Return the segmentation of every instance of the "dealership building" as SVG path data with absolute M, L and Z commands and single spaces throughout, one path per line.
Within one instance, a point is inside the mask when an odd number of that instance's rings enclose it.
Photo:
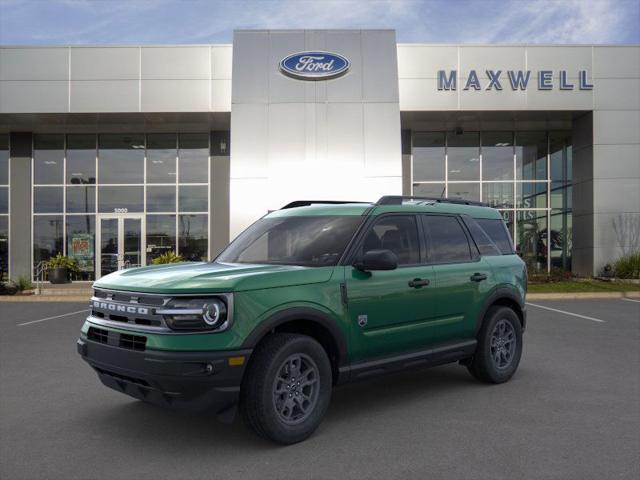
M 480 200 L 500 210 L 529 269 L 543 272 L 557 267 L 581 275 L 595 275 L 621 255 L 638 248 L 640 232 L 640 46 L 560 45 L 471 45 L 397 44 L 394 30 L 240 30 L 229 45 L 0 47 L 0 267 L 5 278 L 33 277 L 40 264 L 60 252 L 76 259 L 80 267 L 76 281 L 90 281 L 119 268 L 149 264 L 157 256 L 173 250 L 188 260 L 210 259 L 245 227 L 265 213 L 298 199 L 376 200 L 383 195 L 395 194 Z

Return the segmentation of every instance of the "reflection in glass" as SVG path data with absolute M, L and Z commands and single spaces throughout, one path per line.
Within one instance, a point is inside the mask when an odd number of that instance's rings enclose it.
M 41 261 L 45 261 L 58 254 L 64 254 L 63 236 L 64 224 L 62 215 L 39 215 L 33 217 L 33 250 L 34 270 Z
M 516 161 L 517 169 L 516 174 L 518 180 L 547 180 L 547 136 L 546 132 L 516 132 Z
M 499 182 L 494 183 L 483 183 L 483 197 L 482 201 L 495 208 L 513 208 L 514 204 L 514 188 L 513 183 Z
M 176 183 L 176 171 L 177 141 L 176 134 L 149 134 L 147 137 L 147 183 Z
M 0 187 L 0 214 L 4 214 L 8 213 L 8 201 L 9 191 L 8 187 Z
M 453 183 L 449 182 L 448 187 L 447 198 L 460 199 L 475 201 L 480 201 L 480 183 Z
M 179 253 L 185 260 L 192 261 L 206 261 L 208 256 L 208 215 L 179 215 Z
M 63 184 L 64 154 L 64 135 L 46 135 L 34 135 L 34 142 L 33 163 L 34 169 L 34 184 Z
M 516 208 L 547 208 L 547 182 L 531 183 L 527 182 L 525 183 L 517 183 L 516 192 Z
M 445 197 L 445 183 L 423 184 L 413 183 L 413 195 L 416 196 L 428 197 L 441 198 Z
M 146 257 L 147 265 L 151 264 L 153 259 L 163 254 L 176 251 L 176 215 L 146 215 Z
M 85 186 L 66 186 L 66 213 L 95 213 L 96 208 L 95 201 L 95 186 L 83 185 Z
M 527 265 L 530 272 L 541 272 L 547 270 L 547 211 L 523 210 L 517 212 L 517 224 L 518 240 L 517 244 L 523 259 Z
M 570 132 L 564 132 L 551 132 L 549 136 L 550 172 L 550 180 L 560 182 L 571 182 L 572 154 L 571 139 Z
M 132 135 L 126 134 L 110 134 L 106 135 L 99 135 L 99 150 L 98 154 L 99 176 L 99 184 L 120 184 L 143 183 L 144 179 L 144 159 L 145 151 L 144 136 L 137 134 Z
M 147 186 L 147 212 L 175 212 L 176 208 L 176 190 L 175 186 Z
M 430 181 L 445 180 L 445 137 L 444 133 L 435 132 L 433 133 L 416 133 L 413 137 L 413 147 L 412 151 L 413 159 L 413 181 Z
M 8 135 L 4 134 L 0 134 L 0 185 L 8 185 L 8 161 L 9 157 L 8 142 Z
M 34 204 L 33 209 L 35 213 L 63 213 L 63 187 L 34 187 L 34 196 L 33 200 Z
M 567 185 L 563 182 L 552 182 L 551 187 L 551 192 L 550 196 L 551 208 L 558 209 L 572 209 L 572 185 Z
M 551 266 L 565 270 L 571 270 L 572 234 L 572 216 L 571 212 L 551 210 L 550 222 L 551 238 L 550 242 L 551 258 Z
M 206 133 L 202 134 L 179 134 L 179 183 L 204 183 L 208 182 L 209 135 Z
M 126 186 L 110 187 L 100 186 L 98 192 L 99 212 L 104 213 L 115 212 L 117 208 L 121 213 L 126 213 L 122 209 L 126 209 L 126 212 L 143 212 L 144 190 L 142 186 Z
M 76 134 L 72 135 L 67 135 L 66 169 L 66 182 L 73 185 L 88 184 L 96 184 L 96 177 L 95 166 L 96 160 L 96 136 L 85 134 Z
M 67 256 L 75 259 L 78 266 L 78 272 L 73 273 L 72 280 L 86 281 L 95 279 L 95 216 L 91 215 L 68 215 L 66 221 Z
M 119 266 L 119 245 L 118 218 L 103 218 L 100 222 L 101 227 L 100 236 L 100 249 L 101 275 L 103 276 L 118 270 Z
M 499 180 L 513 180 L 514 176 L 514 157 L 513 136 L 512 132 L 482 132 L 482 165 L 483 171 L 482 175 L 484 181 Z
M 452 181 L 459 180 L 479 180 L 480 176 L 480 166 L 479 137 L 478 133 L 464 133 L 460 134 L 448 133 L 447 138 L 448 180 Z
M 208 212 L 208 186 L 179 186 L 179 212 Z
M 0 280 L 6 280 L 8 277 L 9 253 L 8 221 L 8 216 L 4 215 L 0 217 Z
M 124 237 L 123 241 L 124 251 L 122 256 L 123 260 L 123 268 L 129 268 L 141 266 L 142 262 L 142 247 L 141 249 L 142 236 L 141 219 L 131 218 L 123 218 L 123 233 Z
M 514 220 L 515 216 L 513 210 L 503 210 L 500 212 L 504 220 L 509 232 L 511 236 L 511 238 L 515 246 L 515 240 L 514 227 L 515 223 Z

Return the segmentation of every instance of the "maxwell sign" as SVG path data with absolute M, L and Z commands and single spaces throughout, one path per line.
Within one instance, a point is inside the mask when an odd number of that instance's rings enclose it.
M 515 71 L 487 70 L 479 74 L 476 70 L 470 70 L 466 76 L 463 90 L 503 90 L 503 84 L 509 85 L 512 90 L 527 90 L 530 83 L 535 84 L 538 90 L 551 90 L 555 88 L 562 90 L 592 90 L 593 86 L 588 77 L 587 70 L 578 70 L 576 80 L 570 80 L 569 74 L 565 69 L 555 72 L 551 70 L 541 70 L 536 72 L 519 70 Z M 447 72 L 441 69 L 438 73 L 437 90 L 457 90 L 459 82 L 464 79 L 454 70 Z
M 290 55 L 281 60 L 279 66 L 282 73 L 293 78 L 304 80 L 324 80 L 338 77 L 346 73 L 350 67 L 350 63 L 348 59 L 341 55 L 333 53 L 318 51 L 302 52 Z

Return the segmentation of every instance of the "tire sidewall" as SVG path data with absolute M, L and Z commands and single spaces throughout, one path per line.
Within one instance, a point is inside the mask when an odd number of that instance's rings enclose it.
M 492 309 L 483 327 L 481 338 L 479 339 L 482 343 L 480 353 L 482 357 L 481 359 L 484 364 L 484 370 L 492 382 L 497 383 L 503 383 L 510 379 L 515 373 L 519 365 L 522 353 L 523 344 L 521 324 L 518 315 L 511 309 L 507 307 L 501 307 Z M 497 323 L 503 319 L 508 321 L 514 329 L 516 340 L 516 347 L 513 359 L 508 368 L 500 369 L 496 367 L 491 354 L 491 335 Z
M 266 414 L 263 421 L 272 438 L 283 443 L 293 443 L 303 440 L 312 434 L 321 422 L 330 402 L 332 386 L 332 375 L 330 362 L 322 346 L 312 338 L 304 336 L 299 336 L 281 347 L 274 356 L 266 371 L 264 387 L 260 393 L 263 410 Z M 303 353 L 312 358 L 318 368 L 319 374 L 319 389 L 317 402 L 315 407 L 308 418 L 296 425 L 289 425 L 281 421 L 278 413 L 275 408 L 272 396 L 272 386 L 282 364 L 289 356 L 297 353 Z

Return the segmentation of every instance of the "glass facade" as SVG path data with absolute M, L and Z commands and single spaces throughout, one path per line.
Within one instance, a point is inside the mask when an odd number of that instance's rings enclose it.
M 209 133 L 125 134 L 102 134 L 34 135 L 33 172 L 33 267 L 59 253 L 75 258 L 80 268 L 73 280 L 92 280 L 118 268 L 149 264 L 158 256 L 169 251 L 174 251 L 190 260 L 208 259 L 209 189 Z M 3 205 L 2 188 L 3 175 L 0 170 L 0 242 L 3 237 L 2 209 Z M 0 169 L 3 165 L 2 146 L 0 142 Z
M 8 216 L 9 210 L 9 136 L 6 134 L 0 134 L 0 280 L 4 280 L 8 278 L 9 274 L 9 220 Z
M 571 270 L 571 218 L 572 146 L 570 132 L 543 132 L 482 131 L 478 132 L 413 132 L 412 137 L 412 181 L 413 195 L 420 196 L 460 198 L 485 202 L 501 211 L 516 245 L 532 272 L 542 272 L 554 267 Z

